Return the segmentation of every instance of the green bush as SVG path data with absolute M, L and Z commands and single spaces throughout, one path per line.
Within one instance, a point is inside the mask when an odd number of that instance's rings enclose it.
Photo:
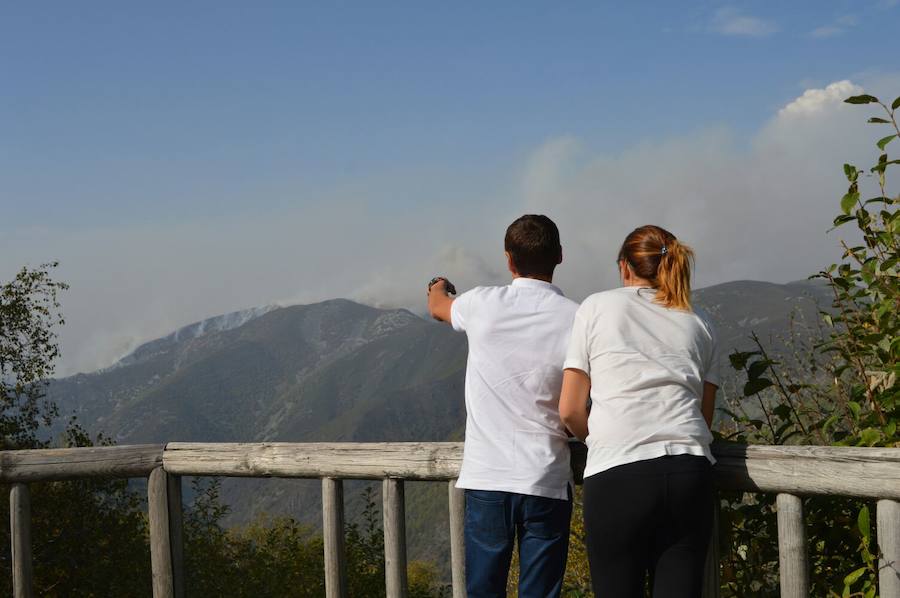
M 900 135 L 895 116 L 900 97 L 888 106 L 870 94 L 847 98 L 846 103 L 880 105 L 886 117 L 870 117 L 869 123 L 889 126 L 893 131 L 875 143 L 881 152 L 876 164 L 866 171 L 849 164 L 843 166 L 850 187 L 840 200 L 841 213 L 834 220 L 834 228 L 853 226 L 858 243 L 841 242 L 842 259 L 816 275 L 834 291 L 832 307 L 822 311 L 823 335 L 801 338 L 804 332 L 795 332 L 787 346 L 801 349 L 792 355 L 772 357 L 760 339 L 753 335 L 756 350 L 732 353 L 731 366 L 745 374 L 742 397 L 726 410 L 733 420 L 722 432 L 725 439 L 758 444 L 810 444 L 899 447 L 900 351 L 900 214 L 897 209 L 900 197 L 888 195 L 887 170 L 900 162 L 889 158 L 886 147 Z M 870 501 L 817 497 L 804 499 L 810 556 L 812 595 L 875 597 L 877 590 L 877 558 Z M 722 497 L 723 590 L 725 596 L 765 596 L 777 594 L 777 536 L 773 496 L 744 494 Z M 867 198 L 862 195 L 863 186 L 877 189 Z

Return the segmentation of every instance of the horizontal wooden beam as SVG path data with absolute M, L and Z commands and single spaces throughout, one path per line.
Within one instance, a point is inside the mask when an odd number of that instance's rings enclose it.
M 323 477 L 376 479 L 387 477 L 424 480 L 450 479 L 458 475 L 462 457 L 462 443 L 297 443 L 220 444 L 170 443 L 165 453 L 164 464 L 168 472 L 183 475 L 211 475 L 261 477 Z M 841 447 L 759 446 L 716 444 L 712 449 L 719 463 L 715 470 L 717 485 L 724 489 L 805 495 L 826 494 L 882 498 L 900 498 L 900 449 Z
M 167 445 L 163 460 L 165 470 L 172 474 L 196 476 L 282 477 L 379 479 L 389 477 L 413 480 L 447 480 L 458 475 L 462 459 L 462 443 L 442 442 L 405 442 L 401 443 L 257 443 L 239 444 L 171 443 Z
M 721 489 L 801 495 L 838 495 L 859 497 L 900 499 L 900 449 L 890 448 L 737 445 L 724 443 L 713 445 L 713 452 L 718 461 L 715 471 L 717 485 Z
M 462 442 L 404 442 L 400 443 L 171 443 L 167 445 L 147 445 L 8 451 L 0 451 L 0 482 L 21 483 L 99 477 L 142 477 L 161 464 L 172 475 L 211 476 L 379 479 L 389 477 L 417 480 L 448 480 L 458 476 L 462 460 Z M 884 448 L 738 445 L 721 443 L 712 446 L 719 465 L 715 469 L 719 489 L 801 495 L 826 494 L 900 500 L 900 448 Z M 574 469 L 583 469 L 583 451 L 573 451 Z
M 34 449 L 11 451 L 0 451 L 0 482 L 24 483 L 38 481 L 54 481 L 87 478 L 123 478 L 148 476 L 152 470 L 162 464 L 164 445 L 125 445 L 121 446 L 90 447 L 58 449 Z

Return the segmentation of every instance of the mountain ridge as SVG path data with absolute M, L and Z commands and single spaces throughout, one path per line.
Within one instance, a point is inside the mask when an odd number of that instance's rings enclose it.
M 380 309 L 341 298 L 312 304 L 271 308 L 234 326 L 190 325 L 145 345 L 134 358 L 117 367 L 50 381 L 48 397 L 59 405 L 62 414 L 74 414 L 89 431 L 104 431 L 121 444 L 179 441 L 231 442 L 420 441 L 462 440 L 465 426 L 464 383 L 467 344 L 465 335 L 403 309 Z M 736 281 L 698 290 L 694 298 L 716 323 L 723 354 L 747 345 L 751 330 L 763 338 L 775 338 L 790 328 L 791 320 L 816 321 L 818 308 L 827 299 L 820 284 L 801 282 L 783 285 L 753 281 Z M 222 498 L 233 507 L 230 523 L 245 522 L 260 514 L 289 514 L 316 526 L 320 525 L 320 490 L 317 482 L 297 480 L 225 480 L 222 487 Z M 424 484 L 410 484 L 409 503 L 418 505 L 408 521 L 411 554 L 441 559 L 447 554 L 447 539 L 433 534 L 446 520 L 446 492 L 440 493 Z M 348 483 L 347 500 L 349 521 L 363 508 L 356 483 Z
M 324 425 L 333 431 L 341 425 L 326 419 L 359 402 L 383 401 L 385 397 L 418 383 L 427 385 L 457 375 L 452 384 L 458 384 L 465 366 L 465 337 L 402 308 L 384 310 L 345 299 L 332 299 L 305 305 L 258 307 L 209 318 L 180 328 L 163 337 L 144 343 L 112 367 L 53 380 L 49 392 L 64 413 L 75 413 L 88 428 L 102 429 L 120 442 L 182 440 L 254 441 L 312 436 L 328 439 L 315 430 Z M 723 353 L 745 345 L 752 330 L 764 339 L 783 334 L 798 319 L 811 328 L 823 303 L 828 301 L 827 288 L 816 282 L 798 281 L 785 284 L 740 280 L 695 290 L 695 302 L 709 314 L 718 328 Z M 419 345 L 433 352 L 438 341 L 452 348 L 443 355 L 455 365 L 441 375 L 439 364 L 427 363 L 408 350 Z M 340 388 L 333 401 L 303 401 L 309 395 Z M 147 417 L 150 409 L 158 409 L 165 424 L 151 425 Z M 308 402 L 317 404 L 326 416 L 309 412 Z M 414 362 L 420 371 L 403 367 Z M 401 370 L 408 380 L 399 380 Z

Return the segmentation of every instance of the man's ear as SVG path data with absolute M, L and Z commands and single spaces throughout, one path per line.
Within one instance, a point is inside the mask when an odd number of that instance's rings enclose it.
M 560 246 L 559 251 L 559 252 L 556 264 L 558 265 L 562 263 L 563 261 L 563 251 L 562 246 Z
M 518 275 L 512 256 L 509 251 L 505 251 L 504 253 L 507 259 L 507 266 L 509 271 L 513 276 Z

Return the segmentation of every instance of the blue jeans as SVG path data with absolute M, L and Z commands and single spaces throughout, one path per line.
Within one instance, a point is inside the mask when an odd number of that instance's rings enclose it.
M 518 537 L 520 567 L 519 580 L 519 598 L 547 598 L 560 596 L 567 558 L 572 501 L 555 499 L 498 491 L 466 490 L 465 536 L 467 593 L 469 598 L 505 598 L 508 575 L 514 543 Z

